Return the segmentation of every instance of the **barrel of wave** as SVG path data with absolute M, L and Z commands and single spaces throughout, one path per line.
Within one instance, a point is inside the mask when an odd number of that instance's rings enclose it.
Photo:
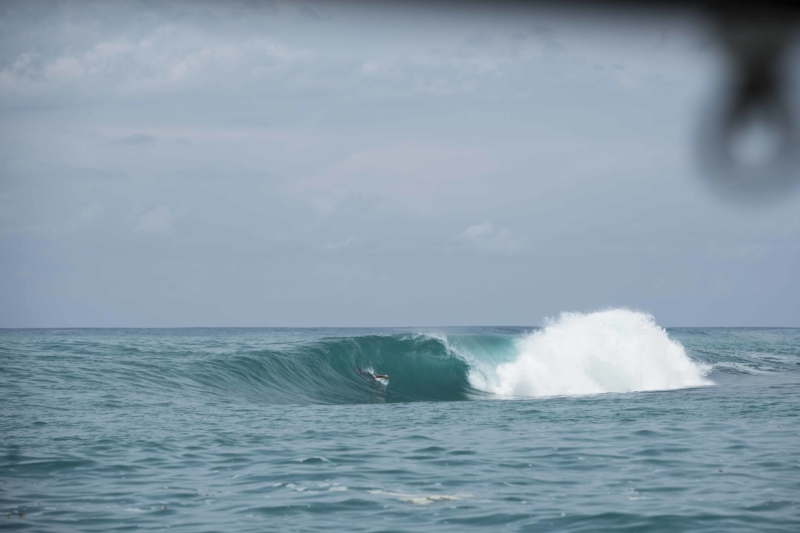
M 556 320 L 548 320 L 544 328 L 518 340 L 518 354 L 514 360 L 499 364 L 472 385 L 500 396 L 515 397 L 535 397 L 666 390 L 694 387 L 713 384 L 705 378 L 711 367 L 691 360 L 680 343 L 670 338 L 665 330 L 657 325 L 652 315 L 624 309 L 613 309 L 588 314 L 564 313 Z

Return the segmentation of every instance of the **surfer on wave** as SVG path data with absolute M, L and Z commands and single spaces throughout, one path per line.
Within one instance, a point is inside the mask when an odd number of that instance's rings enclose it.
M 357 368 L 358 373 L 369 378 L 376 379 L 383 379 L 388 380 L 389 376 L 386 374 L 374 374 L 374 373 L 367 370 L 364 370 L 360 368 Z

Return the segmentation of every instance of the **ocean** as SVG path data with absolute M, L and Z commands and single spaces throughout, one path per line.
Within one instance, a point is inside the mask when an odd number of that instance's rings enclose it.
M 800 329 L 660 328 L 649 315 L 622 309 L 586 314 L 566 314 L 540 327 L 321 329 L 61 329 L 0 330 L 0 528 L 12 531 L 338 531 L 638 531 L 800 531 Z M 388 374 L 388 380 L 374 379 L 371 374 Z

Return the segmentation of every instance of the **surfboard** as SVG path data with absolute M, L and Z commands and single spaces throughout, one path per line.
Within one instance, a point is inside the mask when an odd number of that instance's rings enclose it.
M 377 383 L 383 385 L 388 385 L 388 377 L 377 377 L 373 372 L 357 367 L 356 369 L 358 373 L 364 377 L 369 381 L 373 383 Z

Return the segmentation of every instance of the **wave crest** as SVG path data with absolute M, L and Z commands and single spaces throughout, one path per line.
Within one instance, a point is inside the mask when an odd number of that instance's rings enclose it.
M 500 363 L 488 371 L 470 375 L 473 386 L 499 396 L 532 397 L 667 390 L 708 385 L 712 383 L 705 378 L 711 367 L 693 362 L 687 355 L 681 344 L 669 338 L 666 331 L 657 325 L 651 315 L 624 309 L 615 309 L 585 314 L 577 313 L 564 313 L 556 320 L 549 321 L 543 329 L 518 340 L 518 354 L 514 360 Z

